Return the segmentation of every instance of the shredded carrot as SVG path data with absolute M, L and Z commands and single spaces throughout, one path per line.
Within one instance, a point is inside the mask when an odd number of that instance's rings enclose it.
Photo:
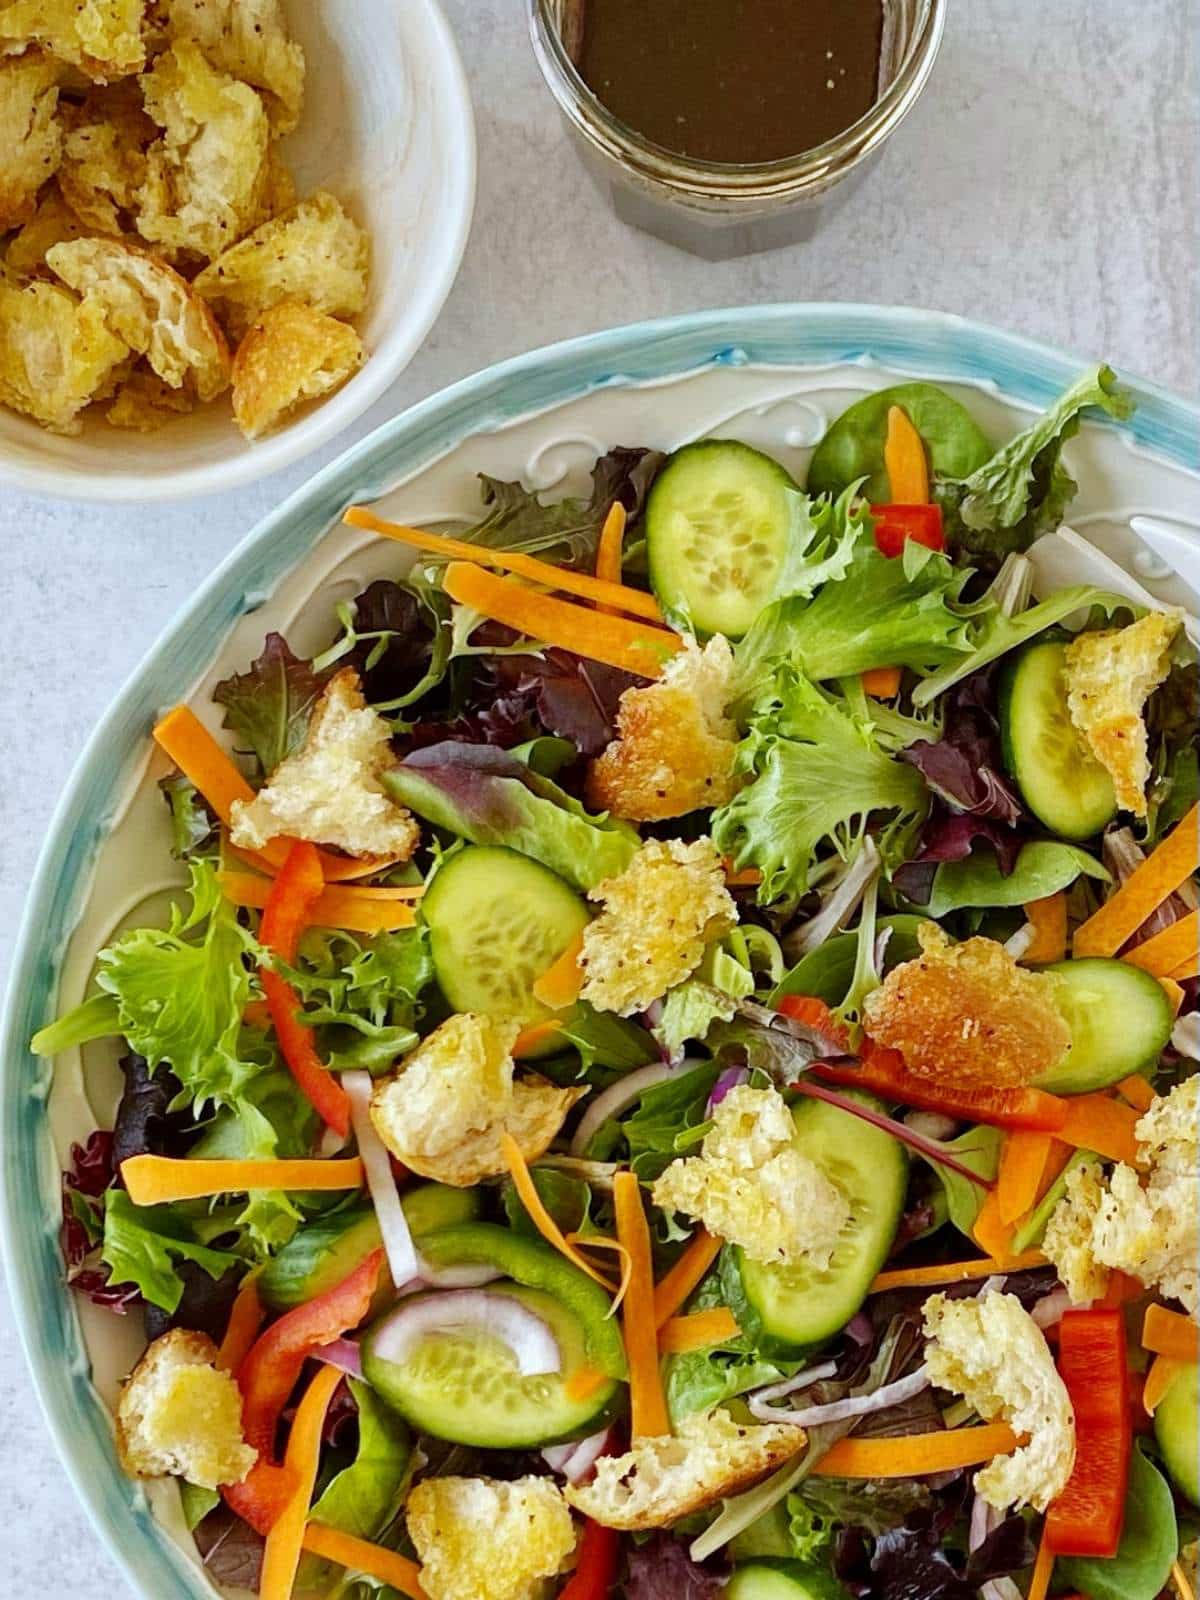
M 1140 1114 L 1131 1107 L 1100 1093 L 1091 1093 L 1066 1098 L 1067 1115 L 1063 1127 L 1057 1131 L 1057 1137 L 1075 1148 L 1091 1150 L 1102 1157 L 1132 1165 L 1136 1163 L 1137 1145 L 1135 1129 Z
M 532 987 L 533 996 L 542 1004 L 555 1011 L 563 1010 L 575 1003 L 579 996 L 585 976 L 578 959 L 583 949 L 583 935 L 581 931 L 570 942 L 560 955 L 535 981 Z
M 365 1180 L 362 1163 L 358 1157 L 340 1159 L 230 1160 L 178 1159 L 147 1154 L 130 1157 L 121 1163 L 121 1176 L 134 1205 L 148 1205 L 258 1190 L 338 1191 L 360 1188 Z
M 266 1314 L 257 1290 L 256 1273 L 251 1272 L 242 1282 L 232 1305 L 229 1320 L 218 1352 L 217 1367 L 235 1374 L 255 1340 Z
M 564 1255 L 572 1263 L 610 1293 L 616 1292 L 613 1283 L 597 1270 L 578 1249 L 571 1245 L 545 1207 L 533 1181 L 520 1147 L 510 1133 L 502 1131 L 500 1138 L 502 1152 L 516 1191 L 530 1218 L 544 1238 Z
M 623 585 L 623 544 L 627 520 L 625 509 L 621 502 L 615 500 L 610 508 L 601 531 L 596 554 L 595 573 L 597 579 L 616 585 Z M 662 615 L 655 606 L 656 618 Z M 613 608 L 605 606 L 600 608 L 607 611 Z
M 1181 1009 L 1185 996 L 1185 992 L 1180 983 L 1170 977 L 1164 977 L 1160 976 L 1158 980 L 1165 993 L 1172 1008 L 1172 1014 L 1177 1017 Z
M 1042 1185 L 1043 1176 L 1055 1142 L 1051 1134 L 1029 1130 L 1012 1130 L 1005 1139 L 997 1175 L 996 1192 L 998 1217 L 1002 1223 L 1013 1224 L 1035 1206 Z
M 1143 1322 L 1141 1343 L 1144 1349 L 1183 1362 L 1196 1363 L 1200 1358 L 1200 1327 L 1189 1317 L 1157 1304 L 1151 1304 L 1146 1310 Z
M 1193 911 L 1126 953 L 1121 959 L 1159 978 L 1167 975 L 1182 963 L 1195 958 L 1200 934 L 1200 912 Z
M 1156 1354 L 1146 1375 L 1142 1393 L 1142 1403 L 1146 1412 L 1152 1416 L 1177 1376 L 1187 1368 L 1188 1363 L 1163 1354 Z
M 1030 1250 L 1001 1258 L 988 1257 L 952 1263 L 883 1271 L 873 1280 L 868 1292 L 874 1294 L 896 1289 L 933 1286 L 986 1278 L 998 1274 L 1012 1273 L 1044 1265 L 1047 1259 L 1040 1250 Z
M 1113 956 L 1162 903 L 1193 873 L 1200 869 L 1200 806 L 1199 802 L 1093 916 L 1079 926 L 1074 935 L 1073 952 L 1075 956 Z M 1186 950 L 1176 960 L 1183 960 Z
M 735 869 L 727 859 L 725 865 L 725 882 L 727 887 L 755 887 L 762 883 L 762 874 L 760 869 L 754 867 Z
M 339 1369 L 327 1365 L 318 1371 L 301 1400 L 291 1427 L 284 1465 L 297 1487 L 267 1536 L 259 1588 L 259 1600 L 290 1600 L 301 1554 L 309 1508 L 316 1480 L 325 1414 L 343 1375 Z
M 705 1276 L 722 1249 L 723 1241 L 707 1232 L 703 1227 L 698 1227 L 690 1241 L 676 1261 L 656 1287 L 654 1296 L 656 1325 L 660 1328 L 677 1313 L 692 1292 Z
M 397 864 L 402 858 L 394 855 L 357 858 L 337 855 L 318 849 L 323 878 L 327 884 L 347 883 L 380 873 Z M 281 859 L 235 845 L 226 833 L 223 839 L 223 849 L 232 856 L 269 877 L 275 876 L 285 860 L 292 841 L 282 840 L 285 847 L 280 853 Z M 274 847 L 281 842 L 275 839 L 269 848 L 274 852 Z
M 1000 1216 L 998 1186 L 988 1191 L 972 1229 L 974 1237 L 984 1251 L 993 1258 L 1000 1259 L 1011 1257 L 1014 1253 L 1012 1246 L 1014 1228 Z
M 890 501 L 896 504 L 911 505 L 926 504 L 929 500 L 929 475 L 924 445 L 918 431 L 905 411 L 900 406 L 892 406 L 888 409 L 884 462 L 889 481 Z
M 685 1353 L 709 1347 L 739 1337 L 741 1330 L 733 1314 L 728 1307 L 717 1307 L 670 1319 L 658 1329 L 658 1346 L 661 1353 Z
M 564 1236 L 569 1245 L 585 1254 L 588 1249 L 611 1250 L 617 1255 L 620 1278 L 608 1316 L 615 1314 L 623 1302 L 628 1290 L 632 1270 L 629 1252 L 620 1241 L 598 1233 L 588 1234 L 570 1232 Z
M 1147 1111 L 1155 1100 L 1154 1090 L 1146 1078 L 1139 1073 L 1125 1077 L 1114 1086 L 1127 1102 L 1141 1112 Z
M 306 1551 L 345 1568 L 375 1578 L 413 1600 L 428 1600 L 420 1582 L 420 1567 L 412 1560 L 386 1548 L 317 1522 L 309 1521 L 304 1531 L 302 1543 Z
M 1174 1585 L 1179 1600 L 1195 1600 L 1193 1589 L 1180 1561 L 1176 1559 L 1171 1568 L 1171 1580 Z
M 631 1429 L 633 1438 L 670 1434 L 671 1430 L 661 1383 L 654 1306 L 654 1291 L 650 1236 L 643 1207 L 639 1182 L 631 1171 L 619 1171 L 614 1178 L 614 1206 L 618 1240 L 628 1249 L 631 1263 L 630 1282 L 623 1309 L 622 1324 L 630 1372 Z
M 680 638 L 668 629 L 622 616 L 606 616 L 586 607 L 552 597 L 513 580 L 497 576 L 476 565 L 453 561 L 444 572 L 443 587 L 449 596 L 527 636 L 647 678 L 658 678 L 665 662 L 682 647 Z M 633 592 L 622 587 L 621 594 Z
M 1065 959 L 1067 947 L 1067 896 L 1060 892 L 1024 905 L 1024 915 L 1034 930 L 1034 940 L 1021 958 L 1022 962 L 1037 965 L 1057 962 Z
M 555 1035 L 561 1031 L 561 1024 L 557 1021 L 550 1019 L 529 1025 L 521 1029 L 514 1042 L 512 1052 L 514 1059 L 522 1059 L 535 1054 Z
M 1026 1600 L 1046 1600 L 1054 1565 L 1055 1557 L 1046 1534 L 1046 1528 L 1044 1524 L 1035 1562 L 1033 1568 Z
M 315 900 L 308 917 L 310 925 L 368 933 L 391 931 L 413 926 L 416 920 L 412 904 L 424 891 L 421 887 L 375 888 L 332 886 L 324 889 Z M 250 874 L 225 870 L 217 874 L 224 897 L 235 905 L 262 909 L 265 905 L 274 880 Z
M 860 675 L 860 680 L 863 690 L 867 695 L 880 699 L 892 699 L 900 692 L 902 669 L 897 666 L 884 666 L 863 671 Z
M 920 1476 L 972 1466 L 1011 1452 L 1020 1441 L 1008 1424 L 995 1422 L 982 1425 L 888 1438 L 861 1438 L 850 1436 L 835 1443 L 818 1461 L 813 1470 L 816 1476 L 858 1478 L 892 1478 Z
M 1200 948 L 1171 971 L 1169 976 L 1178 983 L 1190 978 L 1200 975 Z

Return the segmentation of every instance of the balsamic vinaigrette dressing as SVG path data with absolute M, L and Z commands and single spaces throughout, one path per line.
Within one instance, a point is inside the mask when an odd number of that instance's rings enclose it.
M 616 117 L 652 142 L 687 158 L 727 163 L 756 164 L 796 156 L 839 134 L 864 115 L 877 98 L 884 0 L 584 0 L 575 62 L 587 86 Z

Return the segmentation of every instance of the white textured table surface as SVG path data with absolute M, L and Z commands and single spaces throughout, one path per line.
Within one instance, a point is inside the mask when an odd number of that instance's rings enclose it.
M 407 405 L 490 362 L 545 342 L 639 318 L 731 304 L 805 300 L 860 300 L 928 306 L 981 318 L 1192 393 L 1200 371 L 1198 313 L 1198 0 L 956 0 L 935 80 L 873 175 L 816 243 L 713 267 L 619 225 L 578 170 L 529 54 L 522 0 L 445 0 L 465 57 L 477 111 L 481 171 L 475 224 L 460 279 L 427 345 L 389 395 L 356 429 L 301 467 L 236 494 L 178 506 L 98 509 L 0 492 L 0 747 L 6 754 L 0 797 L 0 975 L 4 972 L 34 858 L 57 794 L 91 725 L 176 608 L 259 516 L 352 440 Z M 46 1436 L 0 1295 L 0 1514 L 5 1592 L 15 1600 L 125 1593 L 123 1581 L 78 1507 Z

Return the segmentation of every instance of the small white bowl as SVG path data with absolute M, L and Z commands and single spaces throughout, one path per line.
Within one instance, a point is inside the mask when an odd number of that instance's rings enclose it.
M 360 371 L 330 398 L 305 408 L 279 431 L 256 443 L 245 441 L 234 423 L 227 397 L 150 435 L 126 431 L 89 417 L 80 436 L 60 437 L 0 405 L 0 485 L 96 501 L 165 500 L 231 489 L 267 475 L 301 458 L 346 427 L 385 392 L 417 352 L 452 288 L 468 235 L 475 195 L 475 135 L 468 87 L 452 33 L 435 0 L 286 0 L 289 22 L 307 57 L 306 99 L 299 127 L 282 145 L 302 196 L 322 187 L 332 190 L 371 234 L 372 270 L 367 310 L 358 323 L 369 356 Z

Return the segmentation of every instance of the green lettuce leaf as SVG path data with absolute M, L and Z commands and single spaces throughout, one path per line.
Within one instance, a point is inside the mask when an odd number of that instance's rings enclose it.
M 753 1337 L 758 1318 L 745 1298 L 732 1249 L 723 1251 L 717 1270 L 709 1273 L 687 1303 L 689 1312 L 728 1306 L 744 1333 L 717 1346 L 669 1357 L 665 1369 L 665 1397 L 673 1424 L 692 1414 L 710 1409 L 749 1391 L 792 1375 L 802 1365 L 802 1361 L 768 1360 L 755 1350 Z
M 170 809 L 172 838 L 171 853 L 177 860 L 186 860 L 215 846 L 217 836 L 216 819 L 191 781 L 179 772 L 159 780 L 159 786 Z
M 207 1247 L 196 1240 L 191 1222 L 176 1206 L 137 1207 L 123 1190 L 111 1189 L 106 1195 L 102 1259 L 109 1267 L 113 1284 L 134 1284 L 148 1302 L 171 1314 L 177 1309 L 183 1293 L 183 1282 L 174 1266 L 181 1261 L 193 1261 L 215 1280 L 240 1261 L 237 1255 Z
M 973 1240 L 973 1229 L 988 1191 L 966 1178 L 960 1173 L 923 1153 L 917 1152 L 934 1171 L 942 1186 L 948 1219 L 969 1239 Z M 939 1141 L 954 1159 L 990 1182 L 996 1177 L 1004 1134 L 1000 1129 L 984 1124 L 969 1128 L 953 1140 Z
M 213 691 L 213 700 L 225 709 L 223 726 L 232 732 L 236 749 L 254 754 L 263 774 L 269 774 L 305 742 L 311 715 L 328 675 L 315 671 L 312 662 L 297 657 L 281 634 L 267 634 L 262 652 L 245 673 L 232 675 L 218 683 Z
M 405 1423 L 379 1399 L 371 1387 L 351 1377 L 348 1384 L 358 1408 L 359 1441 L 354 1462 L 334 1477 L 311 1509 L 312 1519 L 366 1541 L 376 1540 L 396 1514 L 411 1462 L 411 1436 Z
M 574 1078 L 591 1073 L 593 1069 L 605 1069 L 611 1072 L 623 1073 L 658 1059 L 659 1053 L 652 1035 L 637 1023 L 609 1012 L 598 1011 L 585 1002 L 579 1002 L 569 1013 L 558 1018 L 561 1036 L 578 1052 L 579 1066 L 571 1073 Z M 546 1063 L 539 1063 L 539 1070 L 546 1070 Z
M 689 1041 L 703 1042 L 713 1023 L 719 1020 L 730 1021 L 735 1013 L 735 1000 L 730 994 L 699 979 L 693 978 L 685 981 L 667 994 L 664 1000 L 661 1019 L 654 1032 L 664 1050 L 672 1059 L 681 1054 L 684 1046 Z
M 1131 1453 L 1122 1532 L 1116 1555 L 1110 1558 L 1084 1557 L 1060 1557 L 1057 1566 L 1063 1582 L 1096 1600 L 1153 1600 L 1167 1585 L 1172 1564 L 1178 1559 L 1180 1542 L 1174 1499 L 1166 1479 L 1146 1456 L 1140 1442 Z
M 422 1014 L 421 996 L 434 978 L 427 929 L 422 925 L 413 928 L 380 933 L 364 939 L 341 931 L 311 930 L 302 940 L 298 963 L 283 970 L 305 1002 L 305 1021 L 317 1029 L 320 1054 L 333 1071 L 362 1068 L 374 1073 L 390 1069 L 397 1057 L 412 1049 L 418 1041 L 416 1025 Z
M 1078 487 L 1061 458 L 1063 443 L 1079 431 L 1082 411 L 1092 406 L 1117 419 L 1129 418 L 1134 408 L 1130 399 L 1116 388 L 1115 373 L 1103 364 L 1083 374 L 1037 422 L 1013 438 L 987 462 L 964 479 L 938 479 L 934 489 L 947 520 L 947 535 L 955 547 L 995 561 L 1011 552 L 1025 550 L 1037 537 L 1058 527 Z
M 1022 846 L 1012 873 L 1002 875 L 995 853 L 989 848 L 979 849 L 962 861 L 941 863 L 937 868 L 931 897 L 926 909 L 930 917 L 939 918 L 959 909 L 1019 906 L 1050 896 L 1068 887 L 1082 874 L 1103 882 L 1111 881 L 1109 872 L 1098 860 L 1079 847 L 1054 841 L 1034 841 Z
M 686 1073 L 654 1085 L 641 1094 L 638 1110 L 623 1119 L 620 1125 L 628 1148 L 629 1164 L 644 1184 L 653 1181 L 676 1156 L 686 1152 L 701 1139 L 709 1124 L 706 1118 L 708 1099 L 721 1069 L 715 1064 L 706 1063 Z
M 739 748 L 737 766 L 753 778 L 731 801 L 713 813 L 711 832 L 717 847 L 740 869 L 754 865 L 763 873 L 758 895 L 759 904 L 795 904 L 804 894 L 818 847 L 827 843 L 846 859 L 864 831 L 869 815 L 878 812 L 892 813 L 889 831 L 916 824 L 924 815 L 929 797 L 917 771 L 880 751 L 869 725 L 855 720 L 842 703 L 788 666 L 774 673 L 770 695 L 751 719 L 751 732 Z

